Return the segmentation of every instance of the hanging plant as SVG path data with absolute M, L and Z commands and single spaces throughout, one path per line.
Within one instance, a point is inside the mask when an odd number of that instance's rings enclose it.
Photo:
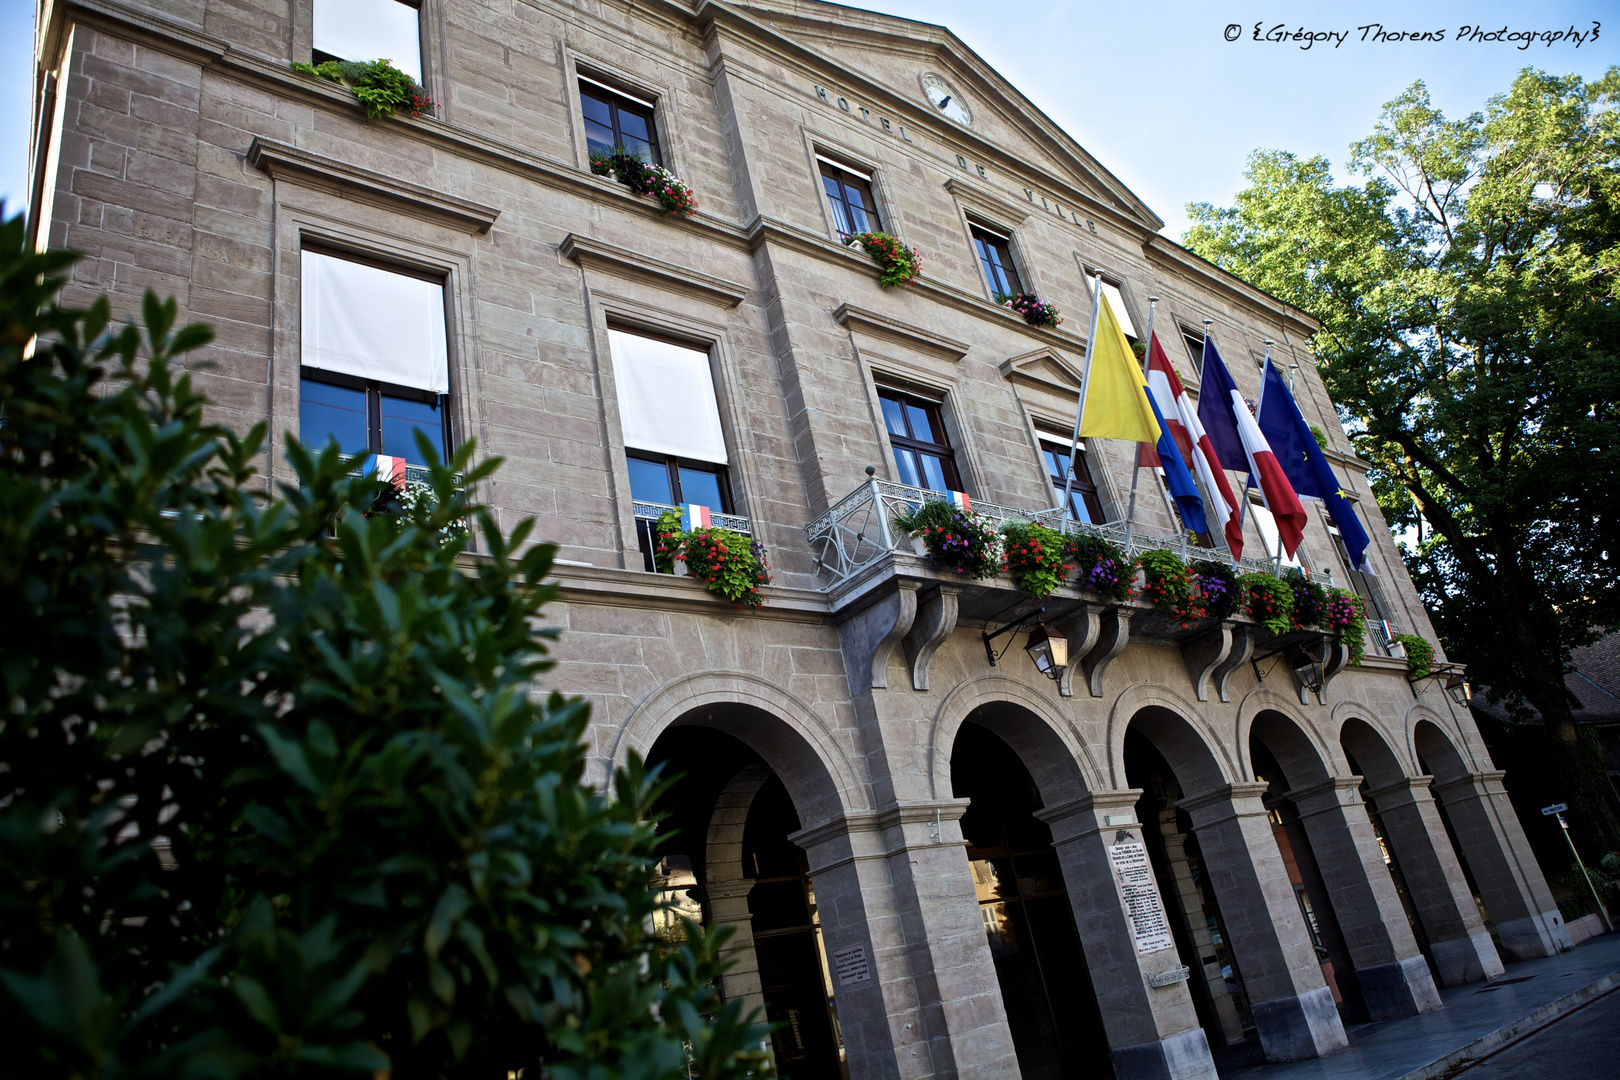
M 295 61 L 290 66 L 293 71 L 348 86 L 370 119 L 378 119 L 406 111 L 416 118 L 425 113 L 432 114 L 437 107 L 423 87 L 385 59 L 366 62 L 352 61 L 327 61 L 317 65 Z
M 1237 576 L 1229 564 L 1213 560 L 1202 560 L 1192 564 L 1191 568 L 1198 591 L 1202 598 L 1207 615 L 1222 619 L 1229 618 L 1241 605 L 1242 591 L 1238 584 Z
M 681 544 L 683 534 L 681 513 L 677 510 L 665 510 L 652 526 L 653 559 L 657 573 L 674 574 L 674 563 Z
M 1005 524 L 1001 530 L 1005 569 L 1011 574 L 1018 587 L 1034 599 L 1043 601 L 1062 585 L 1073 566 L 1065 562 L 1065 539 L 1060 532 L 1032 522 L 1015 521 Z
M 1403 644 L 1406 650 L 1410 678 L 1421 678 L 1430 674 L 1433 664 L 1433 647 L 1421 636 L 1413 634 L 1396 634 L 1392 639 Z
M 907 513 L 898 514 L 893 522 L 900 530 L 922 539 L 932 567 L 976 579 L 994 577 L 1001 569 L 998 549 L 998 538 L 994 528 L 973 512 L 963 510 L 945 501 L 931 499 Z
M 443 547 L 461 547 L 471 535 L 470 523 L 466 517 L 447 518 L 439 510 L 440 502 L 431 483 L 415 480 L 398 479 L 394 481 L 383 481 L 369 508 L 362 515 L 367 518 L 378 516 L 389 518 L 401 529 L 411 524 L 436 532 Z
M 880 267 L 880 285 L 886 288 L 899 287 L 915 279 L 920 271 L 921 258 L 915 251 L 887 234 L 879 232 L 861 232 L 850 235 L 847 240 L 848 245 L 862 249 Z
M 592 149 L 589 157 L 591 170 L 595 175 L 610 176 L 628 188 L 633 194 L 650 195 L 657 199 L 665 216 L 681 218 L 690 217 L 698 204 L 691 187 L 666 168 L 647 162 L 642 151 L 627 149 L 621 144 L 610 150 Z
M 1045 301 L 1035 294 L 1022 291 L 1010 296 L 1003 294 L 998 297 L 998 301 L 1022 316 L 1028 324 L 1034 326 L 1057 327 L 1064 321 L 1056 307 Z
M 1184 629 L 1188 629 L 1205 617 L 1204 600 L 1195 592 L 1193 574 L 1182 560 L 1173 551 L 1151 550 L 1138 557 L 1138 564 L 1144 572 L 1143 595 L 1158 607 L 1165 609 Z
M 1323 616 L 1323 625 L 1342 636 L 1349 651 L 1349 664 L 1359 664 L 1363 658 L 1365 630 L 1365 610 L 1361 597 L 1349 591 L 1337 588 L 1330 590 Z
M 1326 589 L 1321 585 L 1306 578 L 1298 569 L 1288 571 L 1282 580 L 1288 585 L 1293 594 L 1293 609 L 1291 615 L 1291 626 L 1296 629 L 1308 626 L 1319 626 L 1323 623 L 1328 597 Z
M 1244 575 L 1239 580 L 1245 592 L 1246 610 L 1266 631 L 1275 636 L 1286 633 L 1290 630 L 1294 598 L 1293 590 L 1283 581 L 1267 573 L 1257 572 Z
M 1069 537 L 1065 550 L 1065 561 L 1076 566 L 1078 587 L 1122 603 L 1131 599 L 1135 563 L 1127 558 L 1122 549 L 1103 537 L 1088 532 Z

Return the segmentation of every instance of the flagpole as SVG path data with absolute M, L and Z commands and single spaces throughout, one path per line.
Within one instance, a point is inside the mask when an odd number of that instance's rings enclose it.
M 1260 366 L 1261 381 L 1259 394 L 1256 400 L 1255 414 L 1257 423 L 1263 406 L 1270 364 L 1270 353 L 1274 339 L 1264 339 L 1265 354 Z M 1275 553 L 1267 552 L 1274 560 L 1274 576 L 1280 576 L 1284 547 L 1283 541 L 1279 529 L 1278 548 Z M 1260 485 L 1251 461 L 1251 481 L 1260 493 L 1262 502 L 1269 511 L 1269 501 L 1265 494 L 1264 487 Z
M 1054 509 L 1063 513 L 1065 520 L 1070 511 L 1070 500 L 1075 472 L 1075 463 L 1089 385 L 1089 380 L 1099 322 L 1101 298 L 1100 288 L 1102 280 L 1100 274 L 1095 276 L 1095 285 L 1093 291 L 1093 316 L 1082 367 L 1080 391 L 1069 456 L 1069 465 L 1061 501 Z
M 1243 496 L 1239 500 L 1237 526 L 1241 538 L 1248 503 L 1247 494 L 1247 479 L 1242 488 Z M 1210 330 L 1213 320 L 1209 318 L 1203 319 L 1205 351 L 1206 354 L 1210 335 Z M 1203 393 L 1202 380 L 1203 373 L 1200 369 L 1200 393 Z M 1234 555 L 1234 567 L 1238 561 L 1238 557 Z
M 1134 524 L 1134 512 L 1136 503 L 1140 469 L 1140 444 L 1137 444 L 1133 462 L 1133 472 L 1127 518 L 1127 525 L 1125 537 L 1125 551 L 1129 554 Z M 1152 346 L 1155 309 L 1158 298 L 1153 296 L 1148 298 L 1150 306 L 1147 343 L 1143 360 L 1145 374 L 1148 355 Z

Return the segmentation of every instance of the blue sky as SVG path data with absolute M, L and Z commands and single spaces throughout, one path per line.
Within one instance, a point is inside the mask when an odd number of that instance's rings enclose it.
M 1194 200 L 1226 205 L 1242 186 L 1243 160 L 1257 147 L 1329 156 L 1341 182 L 1349 143 L 1370 133 L 1380 106 L 1418 78 L 1426 82 L 1437 104 L 1450 116 L 1478 110 L 1525 65 L 1594 77 L 1620 61 L 1620 0 L 1514 2 L 1297 3 L 1202 2 L 1114 3 L 986 3 L 982 0 L 875 0 L 864 7 L 948 26 L 1117 175 L 1166 221 L 1165 234 L 1177 239 L 1186 226 L 1183 205 Z M 0 195 L 15 209 L 26 194 L 33 0 L 0 0 Z M 1459 26 L 1514 32 L 1575 30 L 1589 34 L 1595 21 L 1602 24 L 1597 40 L 1530 45 L 1456 40 Z M 1253 41 L 1256 22 L 1264 35 L 1276 28 L 1347 34 L 1341 44 Z M 1372 41 L 1371 23 L 1392 31 L 1445 31 L 1445 41 Z M 1237 41 L 1225 40 L 1231 25 L 1239 27 Z

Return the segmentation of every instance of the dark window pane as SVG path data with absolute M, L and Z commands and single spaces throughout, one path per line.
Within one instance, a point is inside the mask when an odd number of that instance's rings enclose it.
M 672 506 L 675 501 L 671 488 L 667 466 L 661 462 L 652 462 L 636 458 L 627 458 L 632 496 L 634 500 Z
M 845 200 L 848 204 L 850 214 L 856 232 L 874 231 L 874 222 L 868 219 L 868 205 L 870 198 L 858 187 L 846 181 L 843 185 Z
M 925 483 L 920 485 L 931 490 L 943 492 L 951 490 L 946 478 L 941 459 L 933 455 L 921 454 L 919 457 L 924 471 Z
M 587 119 L 585 123 L 589 150 L 610 153 L 614 150 L 614 140 L 611 127 Z
M 920 441 L 939 444 L 941 440 L 935 436 L 927 410 L 909 402 L 905 404 L 910 427 L 910 436 Z
M 719 476 L 714 472 L 685 467 L 679 468 L 680 497 L 683 504 L 696 504 L 705 506 L 717 512 L 723 510 Z
M 894 452 L 898 474 L 897 478 L 899 483 L 914 487 L 921 487 L 919 472 L 914 454 L 910 451 L 895 447 Z
M 588 121 L 592 121 L 606 128 L 611 132 L 612 126 L 612 110 L 608 102 L 582 91 L 581 98 L 583 116 Z
M 368 448 L 365 392 L 336 386 L 304 378 L 301 382 L 300 420 L 299 440 L 312 453 L 318 453 L 329 441 L 335 439 L 341 451 L 350 456 L 364 453 Z
M 903 436 L 907 434 L 901 403 L 891 398 L 884 397 L 880 399 L 887 428 L 891 434 Z
M 437 402 L 431 403 L 398 398 L 383 393 L 381 397 L 381 439 L 378 452 L 387 455 L 402 457 L 420 464 L 422 460 L 415 433 L 421 431 L 442 459 L 444 450 L 443 441 L 444 437 L 442 415 Z
M 619 121 L 621 132 L 627 140 L 633 138 L 645 143 L 649 140 L 649 124 L 646 117 L 637 115 L 628 109 L 622 107 L 619 111 Z

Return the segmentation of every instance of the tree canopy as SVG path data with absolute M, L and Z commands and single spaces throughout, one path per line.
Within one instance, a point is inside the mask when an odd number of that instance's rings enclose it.
M 715 944 L 695 928 L 683 944 L 654 938 L 654 827 L 646 817 L 660 786 L 634 758 L 608 794 L 584 783 L 586 705 L 536 689 L 551 632 L 542 628 L 553 547 L 529 543 L 532 521 L 504 535 L 468 495 L 497 465 L 473 463 L 470 443 L 442 465 L 425 444 L 434 498 L 405 500 L 329 448 L 317 454 L 288 442 L 298 481 L 268 493 L 253 471 L 265 428 L 241 434 L 204 422 L 204 404 L 175 360 L 209 339 L 205 327 L 174 328 L 176 307 L 147 294 L 141 328 L 112 326 L 105 298 L 80 311 L 54 301 L 69 255 L 26 251 L 20 218 L 0 226 L 0 863 L 0 1017 L 9 1074 L 82 1078 L 356 1076 L 673 1080 L 678 1077 L 740 1078 L 764 1070 L 763 1029 L 717 998 Z M 461 554 L 457 523 L 477 521 L 480 556 Z
M 1322 320 L 1314 344 L 1324 382 L 1338 404 L 1358 453 L 1373 464 L 1374 490 L 1390 523 L 1420 535 L 1405 555 L 1450 656 L 1467 663 L 1495 696 L 1539 711 L 1573 785 L 1577 824 L 1595 844 L 1620 846 L 1620 834 L 1594 746 L 1579 736 L 1563 680 L 1571 651 L 1620 623 L 1620 256 L 1620 67 L 1593 81 L 1525 69 L 1484 111 L 1450 120 L 1434 107 L 1421 81 L 1386 105 L 1371 136 L 1352 145 L 1349 162 L 1365 181 L 1337 186 L 1327 160 L 1272 150 L 1254 152 L 1234 207 L 1192 204 L 1188 248 Z

